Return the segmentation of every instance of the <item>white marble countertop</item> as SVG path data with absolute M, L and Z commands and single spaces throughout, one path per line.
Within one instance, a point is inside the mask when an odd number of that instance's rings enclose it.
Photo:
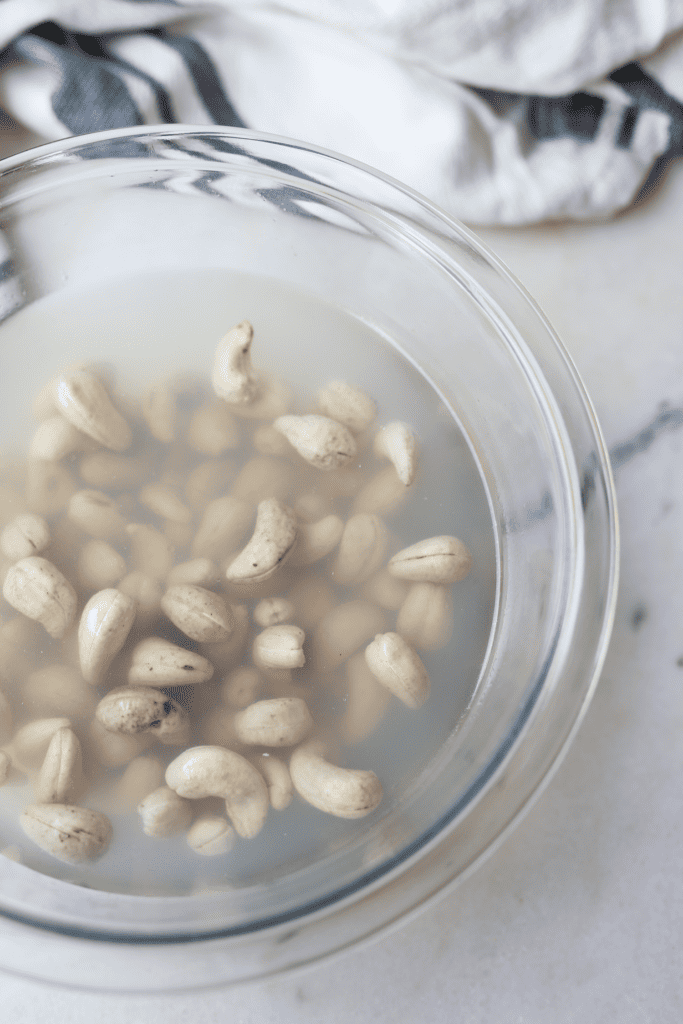
M 479 231 L 540 303 L 571 353 L 593 399 L 611 451 L 620 453 L 616 474 L 622 533 L 622 576 L 616 624 L 602 679 L 577 739 L 554 779 L 519 827 L 479 870 L 433 909 L 369 947 L 297 976 L 227 991 L 150 998 L 70 992 L 0 974 L 0 1017 L 15 1024 L 123 1024 L 208 1024 L 234 1021 L 240 1024 L 356 1024 L 422 1021 L 467 1024 L 674 1024 L 683 1019 L 683 976 L 680 954 L 683 921 L 683 540 L 683 475 L 679 468 L 683 447 L 682 416 L 661 417 L 663 409 L 683 410 L 683 166 L 675 165 L 652 196 L 612 223 Z M 22 136 L 0 129 L 0 154 L 22 148 Z

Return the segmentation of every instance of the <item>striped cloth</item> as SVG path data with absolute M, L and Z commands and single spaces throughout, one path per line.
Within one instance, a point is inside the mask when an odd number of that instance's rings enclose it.
M 462 219 L 473 224 L 521 224 L 546 219 L 607 217 L 628 205 L 666 160 L 683 152 L 683 0 L 275 0 L 5 0 L 0 0 L 0 107 L 45 140 L 123 126 L 177 122 L 237 126 L 286 135 L 343 152 L 399 178 Z

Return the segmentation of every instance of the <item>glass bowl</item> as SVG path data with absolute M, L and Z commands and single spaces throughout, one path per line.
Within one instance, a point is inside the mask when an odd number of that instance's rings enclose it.
M 355 324 L 381 338 L 380 353 L 408 383 L 439 411 L 443 435 L 424 443 L 428 494 L 465 488 L 475 562 L 472 587 L 467 593 L 468 629 L 429 666 L 435 686 L 430 719 L 438 741 L 425 755 L 417 739 L 381 809 L 304 854 L 264 868 L 238 885 L 214 885 L 190 895 L 132 895 L 93 888 L 0 857 L 0 964 L 7 970 L 75 986 L 157 991 L 237 983 L 312 963 L 383 932 L 426 906 L 474 868 L 504 838 L 549 779 L 579 726 L 597 681 L 612 625 L 616 592 L 618 536 L 614 494 L 606 450 L 588 397 L 566 352 L 538 308 L 500 262 L 467 230 L 420 196 L 372 169 L 302 143 L 243 130 L 168 126 L 120 130 L 64 140 L 0 163 L 0 233 L 6 250 L 0 287 L 1 353 L 6 402 L 0 420 L 4 448 L 30 431 L 27 409 L 36 390 L 65 360 L 70 341 L 57 326 L 53 345 L 27 332 L 9 345 L 7 332 L 38 303 L 150 274 L 176 281 L 209 272 L 214 282 L 237 280 L 247 305 L 251 292 L 276 296 L 267 318 L 282 374 L 311 383 L 352 370 L 344 344 L 292 329 L 277 296 L 295 294 L 349 315 Z M 114 353 L 105 327 L 93 322 L 79 340 L 78 359 L 109 359 L 131 380 L 178 359 L 195 368 L 204 342 L 135 343 L 128 337 Z M 360 378 L 383 377 L 376 364 L 364 368 L 361 352 Z M 190 316 L 201 320 L 201 296 L 195 290 Z

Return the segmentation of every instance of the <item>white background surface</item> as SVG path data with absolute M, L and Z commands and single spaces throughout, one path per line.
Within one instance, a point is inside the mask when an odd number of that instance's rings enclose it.
M 572 355 L 592 397 L 610 449 L 640 434 L 642 450 L 616 471 L 622 530 L 622 579 L 615 631 L 600 686 L 576 741 L 548 789 L 508 841 L 476 873 L 436 907 L 371 946 L 297 976 L 229 991 L 147 998 L 75 993 L 0 974 L 0 1020 L 19 1024 L 201 1024 L 349 1024 L 422 1021 L 467 1024 L 676 1024 L 683 1018 L 683 784 L 683 515 L 682 430 L 646 431 L 663 407 L 683 408 L 683 166 L 674 166 L 654 195 L 611 223 L 480 231 L 481 236 L 503 258 L 545 310 Z M 0 156 L 24 147 L 31 141 L 0 124 Z

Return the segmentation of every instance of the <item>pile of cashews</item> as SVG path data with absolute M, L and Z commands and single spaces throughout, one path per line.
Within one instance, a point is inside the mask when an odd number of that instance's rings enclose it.
M 409 495 L 418 471 L 418 445 L 410 425 L 394 421 L 377 428 L 375 401 L 347 382 L 332 381 L 319 391 L 313 412 L 292 414 L 294 395 L 289 386 L 254 369 L 251 362 L 252 326 L 246 320 L 230 330 L 216 348 L 210 391 L 203 382 L 184 376 L 156 383 L 138 405 L 115 400 L 111 388 L 86 365 L 73 366 L 44 387 L 33 405 L 38 424 L 13 509 L 2 504 L 0 543 L 4 601 L 19 614 L 0 625 L 0 783 L 28 778 L 35 800 L 21 813 L 21 827 L 35 845 L 73 865 L 102 856 L 112 839 L 111 814 L 137 810 L 144 834 L 158 839 L 184 832 L 191 849 L 204 856 L 224 855 L 236 840 L 256 837 L 270 812 L 285 810 L 295 794 L 326 814 L 352 819 L 373 813 L 383 798 L 381 781 L 374 772 L 339 765 L 341 746 L 359 743 L 377 728 L 393 696 L 414 711 L 429 698 L 430 678 L 418 651 L 444 647 L 453 631 L 452 586 L 471 570 L 470 552 L 457 537 L 446 535 L 423 539 L 388 556 L 398 545 L 385 521 Z M 345 708 L 334 729 L 316 710 L 315 692 L 344 675 Z M 103 810 L 85 806 L 89 785 L 105 769 L 117 771 Z M 47 647 L 44 665 L 31 671 L 23 654 L 39 645 Z M 35 717 L 13 726 L 29 707 Z M 240 465 L 233 454 L 248 451 Z

